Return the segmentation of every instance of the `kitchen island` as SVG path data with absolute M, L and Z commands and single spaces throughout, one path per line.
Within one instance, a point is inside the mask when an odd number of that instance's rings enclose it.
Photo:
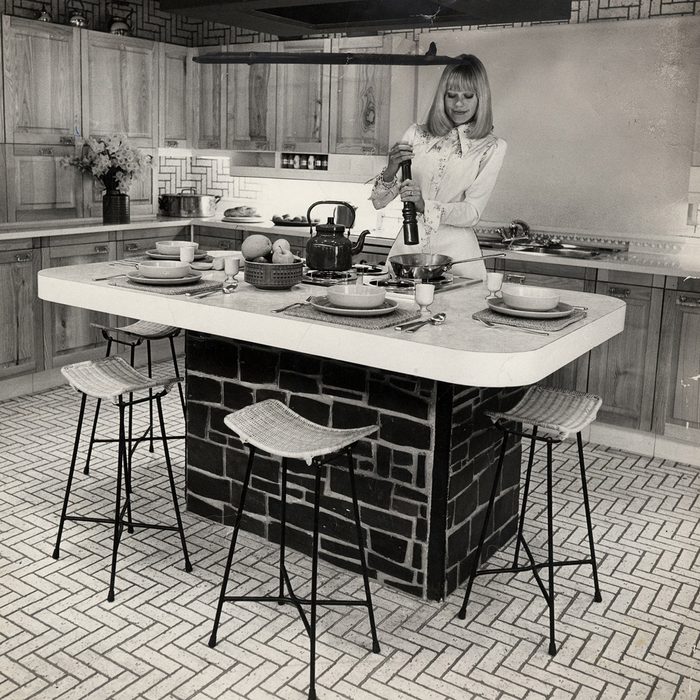
M 288 291 L 261 291 L 242 282 L 237 293 L 198 300 L 117 286 L 91 278 L 115 273 L 115 268 L 101 263 L 42 270 L 38 277 L 39 297 L 49 301 L 182 327 L 187 330 L 186 358 L 188 391 L 187 450 L 187 502 L 190 510 L 221 522 L 232 522 L 245 462 L 245 449 L 223 426 L 223 417 L 230 411 L 263 398 L 278 397 L 307 418 L 336 427 L 376 424 L 379 432 L 359 445 L 357 454 L 362 519 L 367 530 L 368 562 L 378 579 L 422 597 L 441 599 L 464 580 L 490 488 L 498 435 L 483 415 L 483 408 L 507 408 L 519 398 L 523 389 L 620 332 L 624 326 L 625 302 L 601 295 L 563 292 L 561 300 L 588 307 L 587 318 L 547 337 L 508 329 L 489 329 L 473 320 L 471 315 L 485 306 L 481 284 L 437 294 L 432 309 L 447 312 L 447 323 L 408 335 L 392 329 L 368 330 L 274 314 L 272 310 L 321 291 L 301 284 Z M 326 485 L 320 550 L 322 558 L 348 568 L 355 566 L 347 544 L 349 506 L 348 487 L 343 470 L 334 468 Z M 279 505 L 278 462 L 262 458 L 252 484 L 251 512 L 243 526 L 273 541 L 279 540 Z M 510 444 L 488 544 L 497 548 L 513 535 L 517 510 L 520 444 Z M 288 545 L 306 552 L 310 546 L 307 524 L 310 475 L 304 464 L 297 464 L 291 479 Z

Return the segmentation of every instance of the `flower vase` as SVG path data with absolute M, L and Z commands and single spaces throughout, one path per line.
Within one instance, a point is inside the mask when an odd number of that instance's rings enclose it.
M 129 195 L 115 190 L 107 190 L 103 195 L 103 224 L 126 224 L 130 223 L 130 204 Z

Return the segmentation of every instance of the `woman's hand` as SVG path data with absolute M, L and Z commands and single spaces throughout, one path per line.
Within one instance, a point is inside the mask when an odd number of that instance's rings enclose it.
M 405 161 L 410 161 L 413 157 L 413 150 L 410 144 L 403 142 L 397 142 L 390 150 L 388 154 L 388 160 L 387 165 L 384 171 L 384 180 L 388 182 L 392 181 L 395 177 L 400 168 L 401 163 Z
M 407 179 L 402 182 L 399 192 L 400 197 L 402 201 L 414 202 L 416 211 L 420 212 L 424 212 L 425 204 L 420 187 L 412 179 Z

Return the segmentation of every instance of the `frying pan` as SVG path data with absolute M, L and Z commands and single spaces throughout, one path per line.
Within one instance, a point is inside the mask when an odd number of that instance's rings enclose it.
M 438 278 L 456 264 L 476 261 L 488 258 L 501 257 L 506 253 L 498 253 L 485 255 L 459 260 L 453 260 L 450 256 L 439 254 L 416 253 L 392 256 L 388 260 L 395 275 L 399 278 L 406 278 L 426 280 L 430 281 Z

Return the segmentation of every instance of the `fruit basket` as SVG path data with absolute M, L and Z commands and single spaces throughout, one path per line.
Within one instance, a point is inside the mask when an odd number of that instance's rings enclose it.
M 283 263 L 274 263 L 246 261 L 244 269 L 244 281 L 260 289 L 284 289 L 289 288 L 301 281 L 302 276 L 303 264 L 301 261 L 287 264 Z

